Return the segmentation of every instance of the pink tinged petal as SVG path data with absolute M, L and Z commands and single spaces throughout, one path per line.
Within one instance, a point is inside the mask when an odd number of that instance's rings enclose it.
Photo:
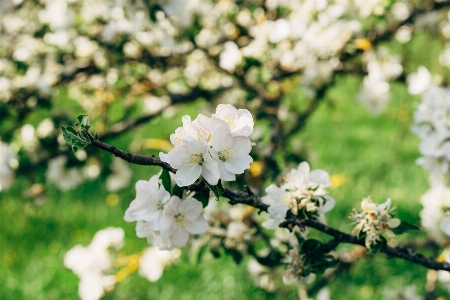
M 250 168 L 250 163 L 254 161 L 253 160 L 250 155 L 245 155 L 243 156 L 233 157 L 233 159 L 228 162 L 225 162 L 225 168 L 230 172 L 237 174 L 242 174 L 246 169 Z
M 177 247 L 182 247 L 186 245 L 189 239 L 189 234 L 187 230 L 183 227 L 181 226 L 177 226 L 170 238 L 173 244 Z
M 202 172 L 202 168 L 200 165 L 194 164 L 196 165 L 187 166 L 183 166 L 177 170 L 177 172 L 174 177 L 175 182 L 176 181 L 177 185 L 181 187 L 186 186 L 188 186 L 194 183 L 199 177 Z
M 199 215 L 196 219 L 192 220 L 186 222 L 185 227 L 188 232 L 192 234 L 200 234 L 206 232 L 208 229 L 208 224 L 204 217 L 201 215 Z
M 198 217 L 201 213 L 203 208 L 201 202 L 200 202 L 196 199 L 192 198 L 188 198 L 181 202 L 179 206 L 179 212 L 185 216 L 187 220 L 193 220 Z
M 223 162 L 219 162 L 220 179 L 226 181 L 235 181 L 236 179 L 236 175 L 226 170 L 225 165 Z

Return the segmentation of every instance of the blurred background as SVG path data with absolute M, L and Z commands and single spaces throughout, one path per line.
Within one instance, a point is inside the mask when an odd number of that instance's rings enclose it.
M 422 100 L 422 94 L 432 85 L 447 86 L 450 81 L 450 1 L 342 0 L 243 0 L 239 1 L 217 0 L 0 0 L 0 270 L 0 299 L 78 299 L 79 277 L 64 266 L 65 253 L 75 246 L 90 244 L 96 232 L 107 227 L 124 228 L 123 246 L 115 255 L 128 258 L 110 271 L 117 283 L 105 291 L 103 299 L 297 299 L 299 287 L 284 285 L 280 279 L 284 266 L 266 270 L 242 252 L 243 259 L 236 259 L 235 251 L 187 246 L 154 283 L 139 275 L 131 257 L 149 247 L 147 240 L 136 237 L 134 224 L 123 221 L 124 212 L 135 196 L 136 180 L 148 180 L 160 168 L 130 165 L 92 146 L 74 153 L 64 141 L 60 127 L 75 124 L 77 115 L 89 114 L 93 130 L 98 132 L 101 140 L 120 149 L 143 155 L 157 155 L 173 148 L 168 138 L 181 123 L 182 116 L 211 115 L 219 103 L 226 103 L 251 111 L 255 122 L 251 169 L 227 187 L 238 189 L 248 184 L 258 195 L 305 159 L 313 169 L 322 169 L 330 173 L 332 185 L 328 192 L 336 199 L 336 207 L 326 216 L 329 225 L 345 232 L 353 230 L 348 215 L 368 195 L 378 204 L 390 197 L 397 208 L 397 216 L 420 226 L 421 197 L 430 187 L 427 165 L 418 166 L 415 161 L 426 154 L 427 144 L 419 152 L 420 136 L 413 134 L 414 115 Z M 363 249 L 343 244 L 337 251 L 343 262 L 339 268 L 304 284 L 311 299 L 388 299 L 419 299 L 445 299 L 450 282 L 436 280 L 436 273 L 414 264 L 380 255 L 368 256 Z M 414 245 L 423 254 L 437 258 L 449 237 L 429 238 L 424 229 L 397 238 L 396 243 Z M 229 207 L 224 198 L 219 205 Z

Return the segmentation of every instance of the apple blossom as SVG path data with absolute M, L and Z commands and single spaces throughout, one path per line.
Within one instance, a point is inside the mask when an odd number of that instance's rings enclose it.
M 198 234 L 206 232 L 208 228 L 208 224 L 201 214 L 202 210 L 202 204 L 197 200 L 193 198 L 188 198 L 182 201 L 178 196 L 172 196 L 168 205 L 164 210 L 164 214 L 160 222 L 161 237 L 170 239 L 176 247 L 182 247 L 186 245 L 189 239 L 189 234 Z
M 393 218 L 392 213 L 395 209 L 395 207 L 391 207 L 391 199 L 388 198 L 384 203 L 377 205 L 369 198 L 364 198 L 361 203 L 362 212 L 358 212 L 354 211 L 350 217 L 355 222 L 356 226 L 352 233 L 359 236 L 360 232 L 366 233 L 365 242 L 366 248 L 370 248 L 375 244 L 382 239 L 379 237 L 385 232 L 389 239 L 395 236 L 394 232 L 391 231 L 391 228 L 397 228 L 400 224 L 400 219 L 396 218 Z
M 151 177 L 149 181 L 139 180 L 136 184 L 136 198 L 130 204 L 129 208 L 126 210 L 124 219 L 129 222 L 136 221 L 146 221 L 151 229 L 156 231 L 159 230 L 159 222 L 162 216 L 164 208 L 167 206 L 170 195 L 159 182 L 160 173 Z

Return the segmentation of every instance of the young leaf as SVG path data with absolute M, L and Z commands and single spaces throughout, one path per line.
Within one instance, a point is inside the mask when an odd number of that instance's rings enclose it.
M 171 195 L 173 196 L 177 196 L 181 199 L 183 196 L 184 192 L 184 188 L 183 187 L 179 187 L 176 183 L 172 189 Z
M 401 220 L 401 222 L 399 226 L 391 229 L 395 234 L 399 235 L 404 233 L 408 231 L 415 230 L 420 230 L 420 227 L 417 226 L 408 222 Z
M 225 190 L 221 184 L 221 181 L 219 180 L 217 185 L 214 186 L 210 184 L 205 180 L 204 181 L 207 185 L 214 193 L 218 200 L 219 199 L 221 195 L 222 196 L 225 191 Z
M 162 179 L 162 183 L 166 191 L 171 191 L 171 178 L 169 172 L 165 169 L 163 169 L 161 174 L 160 177 L 161 181 Z
M 209 193 L 196 193 L 195 198 L 202 203 L 203 208 L 204 208 L 208 205 L 209 201 Z
M 377 243 L 372 245 L 368 248 L 368 252 L 372 254 L 375 254 L 381 251 L 386 249 L 387 245 L 387 242 L 385 238 L 381 236 L 379 241 L 377 241 Z

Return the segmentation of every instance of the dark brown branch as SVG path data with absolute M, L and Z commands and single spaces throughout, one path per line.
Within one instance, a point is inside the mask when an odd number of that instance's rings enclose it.
M 115 147 L 111 146 L 96 139 L 92 135 L 86 131 L 82 133 L 89 137 L 92 145 L 98 148 L 113 154 L 117 157 L 121 158 L 126 161 L 130 163 L 141 165 L 152 166 L 159 166 L 175 174 L 176 170 L 166 163 L 162 161 L 158 158 L 154 156 L 145 156 L 134 154 L 120 150 Z
M 313 228 L 333 237 L 335 239 L 324 245 L 331 250 L 336 248 L 339 243 L 346 243 L 365 246 L 364 240 L 327 226 L 314 219 L 300 219 L 294 216 L 289 218 L 279 226 L 292 230 L 296 225 L 301 228 L 305 226 Z M 98 140 L 88 133 L 84 132 L 91 140 L 91 145 L 95 146 L 101 149 L 111 153 L 131 163 L 142 165 L 155 166 L 159 166 L 171 172 L 176 173 L 176 170 L 168 164 L 153 156 L 142 156 L 122 151 Z M 442 263 L 426 257 L 407 248 L 398 247 L 394 248 L 388 246 L 383 252 L 389 256 L 403 259 L 423 266 L 430 269 L 450 271 L 450 264 L 446 262 Z M 247 192 L 225 189 L 224 197 L 228 198 L 231 205 L 241 204 L 248 205 L 267 212 L 269 206 L 261 202 L 261 199 L 247 190 Z

